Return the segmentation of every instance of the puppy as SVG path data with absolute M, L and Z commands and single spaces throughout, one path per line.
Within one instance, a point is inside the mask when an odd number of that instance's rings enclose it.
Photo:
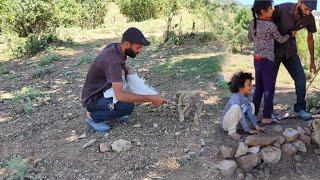
M 178 91 L 176 94 L 176 99 L 178 103 L 178 107 L 179 117 L 180 122 L 183 122 L 186 115 L 187 117 L 188 115 L 193 108 L 195 111 L 194 120 L 195 124 L 199 124 L 199 120 L 201 116 L 202 110 L 204 104 L 201 97 L 199 92 L 197 91 Z
M 320 144 L 320 119 L 315 119 L 317 120 L 314 120 L 312 124 L 315 134 L 315 139 L 319 146 Z

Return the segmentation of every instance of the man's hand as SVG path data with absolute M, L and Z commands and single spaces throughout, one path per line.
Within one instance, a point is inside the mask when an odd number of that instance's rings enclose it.
M 310 61 L 310 73 L 311 73 L 315 74 L 317 70 L 316 66 L 315 61 L 316 60 L 312 59 Z
M 167 103 L 167 100 L 162 97 L 159 95 L 155 95 L 150 97 L 152 98 L 150 99 L 153 105 L 155 105 L 159 106 L 163 104 Z

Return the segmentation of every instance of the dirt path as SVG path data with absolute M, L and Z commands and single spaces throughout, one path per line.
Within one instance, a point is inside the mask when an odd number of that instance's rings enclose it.
M 228 94 L 225 90 L 214 87 L 213 78 L 222 68 L 217 68 L 217 72 L 209 71 L 198 73 L 193 68 L 211 65 L 222 66 L 218 61 L 222 53 L 215 53 L 211 45 L 204 47 L 158 48 L 152 47 L 131 63 L 140 73 L 144 77 L 165 96 L 172 100 L 177 90 L 201 90 L 205 103 L 202 125 L 197 126 L 189 119 L 182 123 L 178 122 L 176 109 L 168 106 L 159 108 L 136 106 L 130 122 L 128 124 L 112 123 L 113 130 L 108 135 L 89 132 L 83 122 L 84 118 L 84 110 L 80 104 L 80 97 L 85 75 L 90 64 L 77 65 L 76 57 L 86 52 L 97 52 L 102 45 L 108 41 L 98 41 L 93 43 L 95 48 L 89 49 L 84 45 L 77 48 L 76 54 L 68 54 L 63 49 L 57 51 L 62 54 L 64 60 L 54 63 L 55 71 L 39 79 L 30 80 L 30 75 L 34 72 L 36 65 L 28 63 L 29 60 L 14 61 L 7 63 L 17 74 L 2 75 L 0 82 L 0 90 L 3 94 L 29 86 L 38 88 L 51 94 L 51 101 L 35 108 L 35 112 L 29 114 L 17 113 L 16 107 L 12 106 L 8 100 L 0 100 L 0 167 L 4 167 L 5 162 L 14 155 L 19 155 L 24 158 L 31 158 L 35 168 L 29 175 L 46 179 L 139 179 L 155 177 L 162 177 L 166 179 L 224 179 L 219 174 L 215 164 L 221 159 L 218 150 L 220 146 L 225 144 L 236 146 L 236 142 L 232 141 L 219 127 L 218 120 L 221 110 L 227 99 Z M 264 178 L 277 179 L 318 179 L 320 175 L 318 168 L 320 164 L 319 157 L 312 153 L 313 145 L 308 153 L 298 154 L 303 158 L 302 162 L 296 163 L 289 157 L 285 157 L 276 165 L 261 164 L 252 174 L 256 177 L 261 173 L 260 169 L 265 173 Z M 119 139 L 132 141 L 133 147 L 127 151 L 121 153 L 109 152 L 103 153 L 99 152 L 99 143 L 110 143 Z M 293 103 L 294 95 L 293 89 L 289 86 L 288 91 L 278 90 L 276 101 L 278 110 Z M 175 59 L 191 59 L 189 63 L 196 63 L 196 67 L 190 67 L 183 63 L 175 63 L 171 69 L 160 64 Z M 86 138 L 70 142 L 65 139 L 71 135 L 74 129 L 77 135 L 86 134 Z M 307 124 L 295 119 L 286 121 L 284 126 L 307 126 Z M 95 144 L 87 148 L 80 148 L 91 139 L 97 139 Z M 232 54 L 230 59 L 236 61 L 244 57 Z M 232 73 L 224 70 L 224 74 L 227 78 Z M 5 178 L 7 174 L 0 171 L 0 177 Z M 133 127 L 140 122 L 143 127 Z

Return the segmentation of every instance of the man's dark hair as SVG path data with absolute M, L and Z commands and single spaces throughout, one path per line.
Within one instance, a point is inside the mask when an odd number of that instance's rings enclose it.
M 231 79 L 231 80 L 232 81 L 228 82 L 229 88 L 232 93 L 236 93 L 239 92 L 240 88 L 243 88 L 247 79 L 248 80 L 252 81 L 255 78 L 253 78 L 251 73 L 247 73 L 247 72 L 240 71 L 240 72 L 235 73 Z

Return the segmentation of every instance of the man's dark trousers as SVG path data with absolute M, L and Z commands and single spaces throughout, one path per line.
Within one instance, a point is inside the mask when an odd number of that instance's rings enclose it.
M 306 103 L 305 99 L 306 93 L 306 77 L 300 60 L 299 55 L 295 54 L 287 58 L 285 56 L 283 57 L 276 57 L 275 61 L 276 63 L 276 72 L 280 71 L 279 70 L 280 64 L 283 63 L 283 64 L 287 70 L 294 81 L 295 83 L 295 87 L 297 99 L 297 101 L 294 106 L 295 113 L 296 112 L 298 112 L 302 110 L 306 110 Z

